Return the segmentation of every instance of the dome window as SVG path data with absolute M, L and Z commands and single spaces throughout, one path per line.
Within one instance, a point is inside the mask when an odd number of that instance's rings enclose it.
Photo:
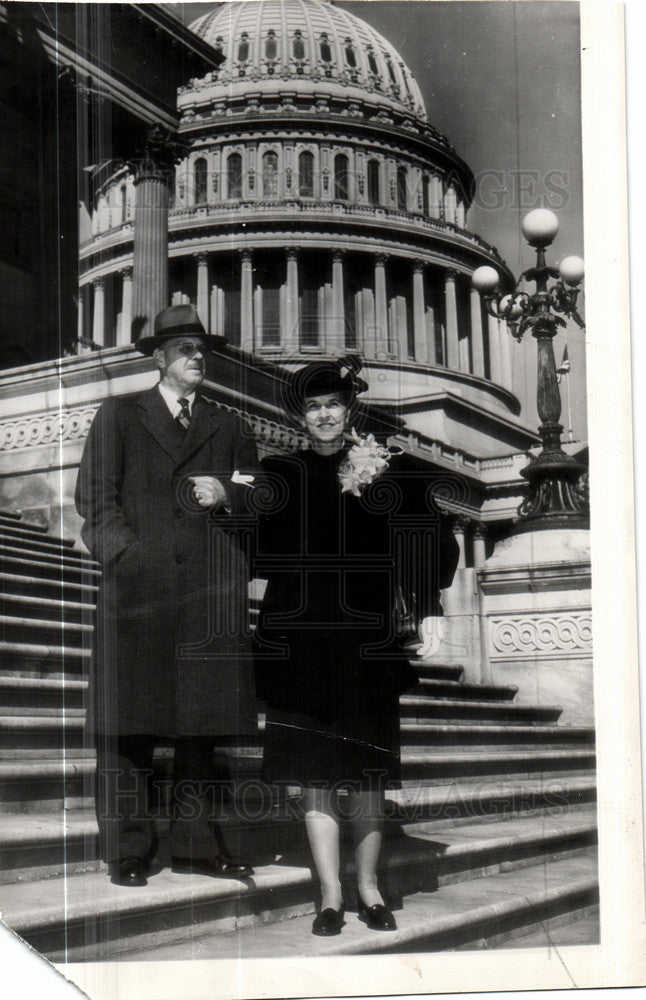
M 249 58 L 249 45 L 248 36 L 245 32 L 241 37 L 238 47 L 238 61 L 242 63 L 246 62 Z
M 380 166 L 379 161 L 373 159 L 368 162 L 367 171 L 368 193 L 368 200 L 371 205 L 375 206 L 380 204 Z
M 407 172 L 406 167 L 400 165 L 397 169 L 397 208 L 402 211 L 407 211 Z
M 338 154 L 334 161 L 334 197 L 338 200 L 348 200 L 349 194 L 349 164 L 348 157 L 344 154 Z
M 293 41 L 293 55 L 296 60 L 303 60 L 305 57 L 305 45 L 300 31 L 296 31 Z
M 377 63 L 374 52 L 369 49 L 367 55 L 369 68 L 371 73 L 377 76 L 379 75 L 379 71 Z
M 265 42 L 265 57 L 267 60 L 274 61 L 277 57 L 277 40 L 274 31 L 270 30 Z
M 308 151 L 303 151 L 299 157 L 299 195 L 302 197 L 314 197 L 314 157 L 312 153 Z
M 428 176 L 424 176 L 423 181 L 422 188 L 423 210 L 423 214 L 428 217 L 430 214 L 430 180 Z
M 207 161 L 203 156 L 195 160 L 193 168 L 194 194 L 194 204 L 201 204 L 207 201 Z
M 272 150 L 264 153 L 262 160 L 263 196 L 267 198 L 274 198 L 278 196 L 278 154 Z
M 126 186 L 124 183 L 120 188 L 120 195 L 121 217 L 121 224 L 124 224 L 127 220 L 127 191 Z
M 354 69 L 357 65 L 356 55 L 352 46 L 352 41 L 348 38 L 345 44 L 345 54 L 347 63 L 350 68 Z
M 332 61 L 332 57 L 331 48 L 328 39 L 327 34 L 322 34 L 320 41 L 320 57 L 322 62 L 329 63 Z
M 237 199 L 242 197 L 242 156 L 236 152 L 229 155 L 227 162 L 227 195 L 228 199 Z
M 390 57 L 386 55 L 386 63 L 389 75 L 393 88 L 393 89 L 398 90 L 398 83 Z

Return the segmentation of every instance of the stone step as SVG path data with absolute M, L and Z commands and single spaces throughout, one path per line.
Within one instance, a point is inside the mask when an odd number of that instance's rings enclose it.
M 42 549 L 46 551 L 52 548 L 70 550 L 74 550 L 75 540 L 49 535 L 47 527 L 19 522 L 9 523 L 0 518 L 0 540 L 7 540 L 8 544 L 23 543 L 34 549 Z M 81 550 L 77 550 L 80 554 Z
M 33 594 L 9 594 L 5 592 L 0 600 L 0 606 L 3 615 L 7 616 L 30 619 L 41 619 L 56 623 L 79 623 L 93 625 L 94 617 L 94 604 L 87 602 L 79 602 L 40 597 Z
M 38 553 L 30 553 L 20 550 L 16 550 L 0 545 L 0 570 L 6 574 L 16 574 L 34 576 L 43 579 L 56 580 L 60 582 L 64 579 L 66 585 L 70 583 L 96 585 L 99 581 L 101 574 L 97 564 L 89 560 L 85 562 L 58 559 L 44 556 Z
M 93 775 L 94 761 L 89 754 L 70 756 L 57 741 L 59 730 L 43 726 L 40 716 L 30 728 L 13 728 L 6 723 L 15 721 L 6 716 L 3 725 L 3 739 L 7 744 L 0 759 L 0 812 L 23 811 L 49 811 L 66 805 L 70 808 L 81 806 L 88 793 L 78 778 Z M 493 751 L 489 749 L 460 752 L 450 749 L 440 752 L 423 749 L 417 752 L 402 751 L 402 780 L 404 787 L 444 785 L 449 781 L 464 783 L 528 779 L 536 780 L 594 773 L 596 763 L 594 751 L 565 748 Z M 219 757 L 228 779 L 260 788 L 261 748 L 244 747 L 220 752 Z M 74 718 L 68 723 L 70 749 L 85 750 L 82 719 Z M 33 747 L 37 733 L 41 746 Z M 23 749 L 25 757 L 15 756 Z M 39 757 L 30 756 L 35 749 Z M 29 748 L 21 749 L 21 741 Z
M 464 669 L 461 665 L 444 664 L 440 662 L 426 661 L 416 657 L 411 657 L 409 662 L 420 677 L 442 681 L 459 681 L 464 673 Z
M 79 679 L 13 676 L 0 676 L 0 717 L 6 714 L 40 714 L 46 711 L 59 711 L 83 707 L 88 681 Z
M 14 524 L 21 521 L 23 516 L 20 512 L 5 510 L 0 510 L 0 520 L 5 521 L 10 524 Z M 46 526 L 42 525 L 36 526 L 43 529 L 41 530 L 47 530 Z
M 3 614 L 0 617 L 0 634 L 5 642 L 20 643 L 43 643 L 67 647 L 77 648 L 85 646 L 90 649 L 93 632 L 93 625 L 76 622 L 65 622 L 35 618 L 26 618 Z
M 205 935 L 221 935 L 240 930 L 312 913 L 315 891 L 308 852 L 285 853 L 274 864 L 257 866 L 255 877 L 245 881 L 219 880 L 197 875 L 177 875 L 166 868 L 151 876 L 147 888 L 134 889 L 113 886 L 103 871 L 3 887 L 3 917 L 8 925 L 53 962 L 61 959 L 65 948 L 66 960 L 105 960 L 137 950 Z M 436 840 L 422 825 L 408 827 L 404 836 L 384 842 L 382 888 L 392 906 L 397 906 L 397 897 L 433 890 L 468 880 L 473 881 L 500 871 L 537 866 L 544 886 L 550 881 L 549 869 L 562 858 L 575 863 L 574 853 L 589 852 L 596 839 L 593 818 L 585 814 L 555 818 L 538 826 L 531 818 L 508 820 L 495 824 L 474 824 L 445 832 Z M 347 899 L 354 898 L 351 887 L 353 872 L 351 866 L 345 877 Z M 594 884 L 594 864 L 586 865 L 591 888 Z M 558 880 L 562 884 L 569 865 L 563 865 Z
M 483 749 L 487 747 L 505 750 L 521 747 L 527 749 L 534 746 L 542 749 L 577 746 L 581 748 L 595 745 L 594 727 L 576 726 L 529 726 L 509 724 L 505 725 L 449 725 L 438 722 L 428 722 L 421 724 L 401 724 L 401 742 L 411 753 L 424 752 L 424 748 L 431 748 L 437 751 L 443 748 Z
M 404 695 L 400 700 L 400 713 L 403 724 L 428 723 L 435 719 L 445 720 L 455 722 L 461 721 L 467 724 L 475 722 L 530 724 L 542 725 L 556 722 L 562 713 L 561 706 L 540 706 L 505 703 L 499 704 L 489 701 L 459 700 L 459 685 L 456 689 L 456 699 L 435 699 L 428 697 Z
M 32 642 L 17 642 L 0 639 L 0 661 L 2 665 L 0 676 L 39 676 L 60 677 L 82 673 L 88 666 L 91 656 L 91 649 Z
M 80 568 L 100 572 L 99 564 L 87 554 L 73 550 L 64 550 L 59 547 L 56 551 L 47 551 L 44 543 L 38 548 L 26 545 L 20 545 L 14 544 L 13 540 L 6 540 L 0 539 L 0 562 L 11 559 L 23 559 L 33 561 L 44 566 L 52 564 L 58 568 L 64 567 L 71 570 Z
M 20 595 L 26 602 L 32 598 L 45 598 L 59 602 L 69 602 L 94 607 L 98 590 L 97 585 L 73 583 L 66 580 L 45 578 L 15 573 L 0 573 L 0 592 L 7 598 Z
M 512 702 L 518 692 L 518 688 L 510 686 L 498 686 L 483 684 L 475 684 L 458 681 L 446 681 L 425 677 L 421 677 L 418 685 L 402 698 L 426 697 L 467 700 L 471 699 L 481 702 L 487 701 L 500 702 Z
M 589 818 L 594 818 L 595 784 L 587 778 L 567 781 L 501 783 L 497 785 L 456 787 L 452 785 L 429 789 L 416 789 L 389 793 L 387 803 L 388 816 L 385 827 L 386 837 L 400 836 L 402 825 L 422 824 L 426 835 L 473 823 L 477 818 L 492 825 L 515 816 L 531 815 L 535 823 L 540 824 L 565 811 L 586 811 Z M 52 813 L 4 814 L 0 828 L 0 884 L 99 869 L 102 865 L 98 858 L 98 833 L 94 810 L 83 808 Z M 267 795 L 253 799 L 245 793 L 232 801 L 227 796 L 214 801 L 213 816 L 217 822 L 224 849 L 232 854 L 254 859 L 255 863 L 269 862 L 288 845 L 304 846 L 301 808 L 297 796 L 284 800 L 266 790 Z M 168 862 L 168 820 L 160 818 L 155 824 L 161 845 L 157 854 Z

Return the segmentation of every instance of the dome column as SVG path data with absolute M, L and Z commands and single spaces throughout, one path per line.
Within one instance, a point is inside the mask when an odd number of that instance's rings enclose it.
M 298 248 L 288 248 L 287 253 L 286 288 L 284 326 L 282 340 L 285 351 L 289 354 L 298 353 L 300 346 L 299 315 L 299 287 Z
M 224 295 L 223 291 L 215 281 L 211 287 L 210 298 L 210 324 L 209 333 L 222 336 L 224 324 Z
M 499 321 L 494 317 L 489 314 L 488 319 L 489 349 L 490 363 L 490 378 L 493 383 L 500 385 L 503 377 L 502 368 L 501 345 Z
M 242 250 L 241 255 L 241 292 L 240 301 L 241 347 L 245 350 L 253 350 L 253 285 L 252 254 L 251 250 Z
M 168 304 L 168 222 L 169 188 L 174 179 L 174 167 L 179 160 L 183 148 L 168 131 L 159 126 L 150 128 L 144 150 L 128 162 L 129 168 L 134 175 L 135 197 L 133 269 L 133 319 L 137 336 L 152 335 L 155 315 Z
M 513 389 L 512 376 L 511 353 L 511 337 L 508 326 L 505 321 L 500 332 L 501 369 L 502 385 L 509 390 Z
M 486 526 L 480 523 L 475 526 L 473 535 L 474 557 L 474 565 L 475 569 L 480 569 L 484 568 L 486 557 Z
M 448 270 L 445 275 L 446 330 L 446 366 L 453 370 L 459 370 L 460 366 L 458 321 L 456 287 L 456 281 L 458 273 L 454 270 Z
M 95 345 L 103 346 L 105 342 L 105 280 L 102 276 L 93 281 L 94 294 L 93 315 L 92 339 Z
M 209 331 L 209 294 L 208 271 L 208 255 L 205 253 L 197 253 L 195 257 L 197 265 L 197 299 L 196 306 L 199 317 L 205 329 Z
M 413 308 L 414 342 L 415 361 L 422 364 L 427 363 L 428 359 L 425 298 L 424 287 L 424 267 L 421 261 L 416 261 L 413 267 Z
M 482 307 L 480 295 L 477 289 L 471 289 L 470 296 L 471 329 L 473 369 L 473 374 L 484 379 L 485 374 L 484 355 L 483 329 L 482 318 Z
M 84 327 L 85 321 L 85 310 L 87 286 L 84 285 L 79 287 L 78 293 L 77 314 L 77 339 L 79 346 L 85 335 Z
M 385 269 L 388 257 L 382 254 L 376 254 L 374 261 L 374 287 L 375 309 L 375 356 L 386 356 L 388 352 L 388 308 L 386 284 L 386 274 Z
M 130 344 L 132 339 L 131 329 L 132 323 L 133 290 L 133 267 L 126 267 L 121 270 L 122 284 L 122 294 L 120 320 L 117 336 L 117 343 L 119 346 Z
M 344 252 L 334 250 L 332 262 L 332 345 L 332 353 L 342 353 L 345 346 L 345 314 L 344 291 Z

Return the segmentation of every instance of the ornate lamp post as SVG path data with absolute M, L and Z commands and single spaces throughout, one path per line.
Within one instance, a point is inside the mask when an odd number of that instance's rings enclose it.
M 584 467 L 572 457 L 564 453 L 561 446 L 561 401 L 552 342 L 559 329 L 567 324 L 563 316 L 573 319 L 582 329 L 584 324 L 576 309 L 579 286 L 584 274 L 583 260 L 575 256 L 563 260 L 558 270 L 545 264 L 545 250 L 553 241 L 558 231 L 558 219 L 550 210 L 538 209 L 526 215 L 522 225 L 523 234 L 537 254 L 536 265 L 521 274 L 512 293 L 502 296 L 498 290 L 499 276 L 493 267 L 482 266 L 473 273 L 472 284 L 481 294 L 489 314 L 507 321 L 513 336 L 520 341 L 528 329 L 537 342 L 538 352 L 537 409 L 542 422 L 539 431 L 543 448 L 521 472 L 530 484 L 529 497 L 518 507 L 519 520 L 514 529 L 515 533 L 552 528 L 584 528 L 589 526 L 589 508 L 586 489 L 582 482 Z M 532 295 L 520 288 L 526 282 L 535 282 L 536 290 Z M 560 279 L 549 288 L 549 279 Z

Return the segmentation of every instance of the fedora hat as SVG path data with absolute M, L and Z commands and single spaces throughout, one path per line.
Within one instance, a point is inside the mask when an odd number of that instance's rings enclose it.
M 136 349 L 147 356 L 151 356 L 154 351 L 170 339 L 186 336 L 199 336 L 204 342 L 206 348 L 211 350 L 225 345 L 226 337 L 207 334 L 195 308 L 191 303 L 168 306 L 157 314 L 154 321 L 154 335 L 141 338 L 135 344 Z

